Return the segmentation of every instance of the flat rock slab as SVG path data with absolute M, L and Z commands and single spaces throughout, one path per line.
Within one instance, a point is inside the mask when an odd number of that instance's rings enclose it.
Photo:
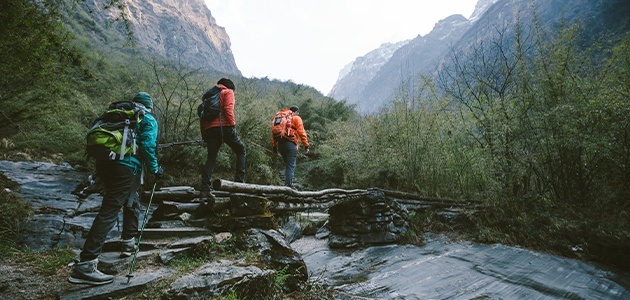
M 71 194 L 78 184 L 85 176 L 75 170 L 68 164 L 58 165 L 50 163 L 40 162 L 22 162 L 0 161 L 0 168 L 6 176 L 20 185 L 19 193 L 22 195 L 23 199 L 33 204 L 36 208 L 44 206 L 61 208 L 66 209 L 76 209 L 77 203 L 77 197 Z
M 182 228 L 145 228 L 142 237 L 143 239 L 148 238 L 154 239 L 173 238 L 186 238 L 203 236 L 211 234 L 211 231 L 203 228 L 191 227 L 184 227 Z
M 240 283 L 247 285 L 254 282 L 259 278 L 263 278 L 270 275 L 272 271 L 266 270 L 262 270 L 255 266 L 239 266 L 230 261 L 222 260 L 223 261 L 209 263 L 201 267 L 193 273 L 180 278 L 173 282 L 165 295 L 161 299 L 210 299 L 216 296 L 223 287 L 229 286 Z M 254 288 L 253 283 L 250 287 Z
M 98 269 L 104 273 L 113 275 L 122 274 L 128 274 L 133 258 L 132 256 L 125 258 L 121 258 L 119 252 L 103 252 L 99 257 Z M 144 261 L 148 261 L 150 262 L 152 258 L 157 258 L 159 251 L 155 250 L 150 251 L 141 251 L 137 253 L 136 259 L 136 263 L 135 267 L 137 268 L 139 263 Z
M 115 278 L 113 283 L 100 286 L 92 286 L 84 284 L 74 287 L 62 292 L 59 296 L 59 299 L 63 300 L 80 299 L 118 299 L 132 294 L 141 292 L 143 290 L 150 284 L 151 284 L 176 273 L 174 270 L 166 268 L 160 268 L 162 269 L 146 270 L 142 270 L 142 273 L 137 273 L 130 279 L 124 275 Z

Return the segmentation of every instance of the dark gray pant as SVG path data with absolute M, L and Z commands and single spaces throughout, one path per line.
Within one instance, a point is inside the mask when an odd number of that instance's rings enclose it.
M 221 146 L 225 142 L 232 150 L 236 156 L 236 167 L 234 179 L 235 182 L 244 182 L 244 180 L 246 169 L 246 150 L 244 145 L 236 133 L 236 128 L 232 126 L 223 126 L 221 132 L 221 127 L 215 127 L 207 129 L 203 134 L 203 138 L 207 146 L 207 158 L 202 172 L 201 185 L 201 191 L 207 191 L 212 190 L 212 176 L 216 161 L 217 155 Z
M 284 139 L 278 140 L 278 151 L 283 158 L 285 165 L 285 186 L 293 187 L 293 179 L 296 166 L 297 150 L 297 146 L 294 142 Z
M 139 208 L 139 199 L 137 191 L 140 184 L 141 171 L 119 164 L 112 163 L 97 165 L 97 174 L 101 179 L 104 185 L 105 190 L 101 207 L 94 221 L 86 238 L 80 257 L 81 261 L 85 261 L 92 260 L 98 257 L 102 251 L 103 245 L 108 234 L 117 222 L 120 210 L 123 209 L 123 218 L 122 239 L 128 239 L 137 236 L 138 232 L 139 218 L 140 213 Z

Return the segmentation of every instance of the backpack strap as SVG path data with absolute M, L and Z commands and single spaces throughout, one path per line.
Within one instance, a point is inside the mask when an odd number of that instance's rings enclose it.
M 120 153 L 120 160 L 123 160 L 125 155 L 126 146 L 128 133 L 129 133 L 129 127 L 130 123 L 129 119 L 125 119 L 125 125 L 123 133 L 122 142 Z
M 221 94 L 224 89 L 219 87 L 220 88 L 219 95 L 219 117 L 218 115 L 219 120 L 221 136 L 221 140 L 223 140 L 223 133 L 222 124 L 223 106 L 223 102 L 221 98 Z

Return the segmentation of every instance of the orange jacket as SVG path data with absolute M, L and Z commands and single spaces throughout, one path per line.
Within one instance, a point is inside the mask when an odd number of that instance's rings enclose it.
M 304 146 L 308 147 L 309 145 L 307 137 L 301 117 L 295 114 L 294 113 L 291 122 L 291 127 L 294 131 L 296 133 L 291 140 L 293 142 L 297 145 L 301 141 Z M 272 133 L 271 138 L 271 147 L 277 147 L 278 143 L 274 138 Z M 285 108 L 281 111 L 288 111 L 290 108 Z
M 220 107 L 222 111 L 221 116 L 210 122 L 209 122 L 204 119 L 200 119 L 200 129 L 202 133 L 209 128 L 223 126 L 236 126 L 234 113 L 235 99 L 234 91 L 227 88 L 221 84 L 217 84 L 222 90 L 220 96 Z

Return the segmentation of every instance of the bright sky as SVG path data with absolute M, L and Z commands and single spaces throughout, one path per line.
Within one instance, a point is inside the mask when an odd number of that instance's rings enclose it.
M 289 80 L 314 87 L 325 95 L 331 90 L 337 79 L 340 71 L 347 64 L 388 42 L 393 43 L 414 38 L 419 34 L 424 36 L 430 32 L 438 21 L 455 14 L 460 14 L 467 18 L 473 13 L 477 0 L 391 0 L 385 1 L 361 0 L 204 0 L 210 10 L 218 25 L 224 27 L 231 40 L 231 47 L 238 69 L 247 77 L 266 77 L 270 79 Z

